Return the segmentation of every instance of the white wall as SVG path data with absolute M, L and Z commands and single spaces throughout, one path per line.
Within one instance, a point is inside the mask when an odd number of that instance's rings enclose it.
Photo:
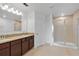
M 35 20 L 34 16 L 34 12 L 35 11 L 32 10 L 28 11 L 29 12 L 24 11 L 22 19 L 22 31 L 25 32 L 30 32 L 34 33 L 34 27 L 35 25 L 34 21 L 35 23 L 34 19 Z
M 22 21 L 22 32 L 27 32 L 28 26 L 28 14 L 26 15 L 27 14 L 23 14 Z
M 51 15 L 50 14 L 48 15 L 40 13 L 38 12 L 39 11 L 35 12 L 35 47 L 37 47 L 46 43 L 54 43 L 50 41 L 54 40 L 53 39 L 52 32 L 52 19 L 50 17 Z
M 35 24 L 35 16 L 34 11 L 30 11 L 28 14 L 28 27 L 27 32 L 31 32 L 34 33 L 35 27 L 34 28 Z

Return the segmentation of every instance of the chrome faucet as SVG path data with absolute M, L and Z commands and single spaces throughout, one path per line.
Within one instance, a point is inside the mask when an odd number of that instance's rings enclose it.
M 0 39 L 4 39 L 5 38 L 5 34 L 3 32 L 1 36 L 0 34 Z

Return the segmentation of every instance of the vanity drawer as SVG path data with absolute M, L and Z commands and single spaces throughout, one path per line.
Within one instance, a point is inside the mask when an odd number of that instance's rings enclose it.
M 0 49 L 3 49 L 10 46 L 10 43 L 9 42 L 7 43 L 0 44 Z
M 30 39 L 29 42 L 29 49 L 33 48 L 34 46 L 34 39 Z
M 27 37 L 28 38 L 24 38 L 23 37 L 22 42 L 28 41 L 29 38 Z
M 21 43 L 21 39 L 19 39 L 17 40 L 13 41 L 12 40 L 11 45 L 15 45 L 16 44 Z

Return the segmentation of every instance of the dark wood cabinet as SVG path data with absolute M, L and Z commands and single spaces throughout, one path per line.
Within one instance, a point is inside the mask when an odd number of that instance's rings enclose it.
M 28 51 L 34 47 L 34 36 L 30 36 L 28 37 L 27 37 L 23 39 L 22 40 L 22 55 L 26 53 Z
M 24 38 L 23 40 L 22 38 L 22 55 L 26 53 L 29 49 L 29 43 L 28 38 Z
M 30 39 L 30 47 L 29 45 L 30 49 L 34 47 L 34 40 L 32 39 Z
M 10 56 L 10 43 L 3 43 L 5 44 L 0 44 L 0 56 Z
M 29 40 L 29 49 L 33 48 L 34 46 L 34 36 L 31 36 Z
M 13 41 L 8 42 L 6 43 L 0 44 L 0 56 L 19 56 L 23 55 L 27 52 L 34 47 L 34 36 L 27 36 L 29 37 L 20 38 L 22 39 L 17 39 Z
M 11 56 L 21 56 L 21 40 L 19 39 L 20 40 L 12 41 L 11 44 Z

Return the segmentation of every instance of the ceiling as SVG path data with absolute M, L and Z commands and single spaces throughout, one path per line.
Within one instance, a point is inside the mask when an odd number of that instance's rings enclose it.
M 59 16 L 66 15 L 70 15 L 74 13 L 75 11 L 79 9 L 79 3 L 26 3 L 30 6 L 26 7 L 21 3 L 6 3 L 10 6 L 8 7 L 15 7 L 15 9 L 16 9 L 23 12 L 23 13 L 27 13 L 26 14 L 34 9 L 37 11 L 39 11 L 41 13 L 48 14 L 52 13 L 54 17 L 55 16 Z M 0 2 L 0 4 L 1 4 L 1 3 Z
M 69 3 L 71 4 L 66 3 L 64 4 L 55 4 L 52 6 L 52 10 L 53 16 L 58 16 L 71 15 L 72 14 L 79 9 L 79 3 Z
M 18 12 L 23 12 L 21 13 L 26 14 L 32 9 L 30 7 L 26 7 L 21 3 L 0 3 L 0 5 L 8 5 L 9 8 L 14 8 L 15 11 L 18 10 Z M 10 12 L 5 11 L 7 10 L 2 10 L 0 7 L 0 17 L 6 16 L 6 19 L 17 19 L 17 20 L 21 19 L 22 16 L 17 15 Z
M 24 12 L 22 11 L 27 11 L 27 13 L 30 9 L 30 5 L 29 7 L 26 7 L 22 4 L 24 3 L 0 3 L 0 5 L 3 4 L 7 4 L 9 7 L 10 8 L 14 7 L 15 10 L 21 11 Z
M 52 13 L 52 15 L 56 17 L 57 16 L 72 15 L 70 14 L 72 14 L 77 10 L 79 9 L 79 3 L 39 3 L 35 4 L 31 4 L 32 6 L 36 8 L 36 9 L 41 11 L 41 12 L 46 14 L 47 13 Z

